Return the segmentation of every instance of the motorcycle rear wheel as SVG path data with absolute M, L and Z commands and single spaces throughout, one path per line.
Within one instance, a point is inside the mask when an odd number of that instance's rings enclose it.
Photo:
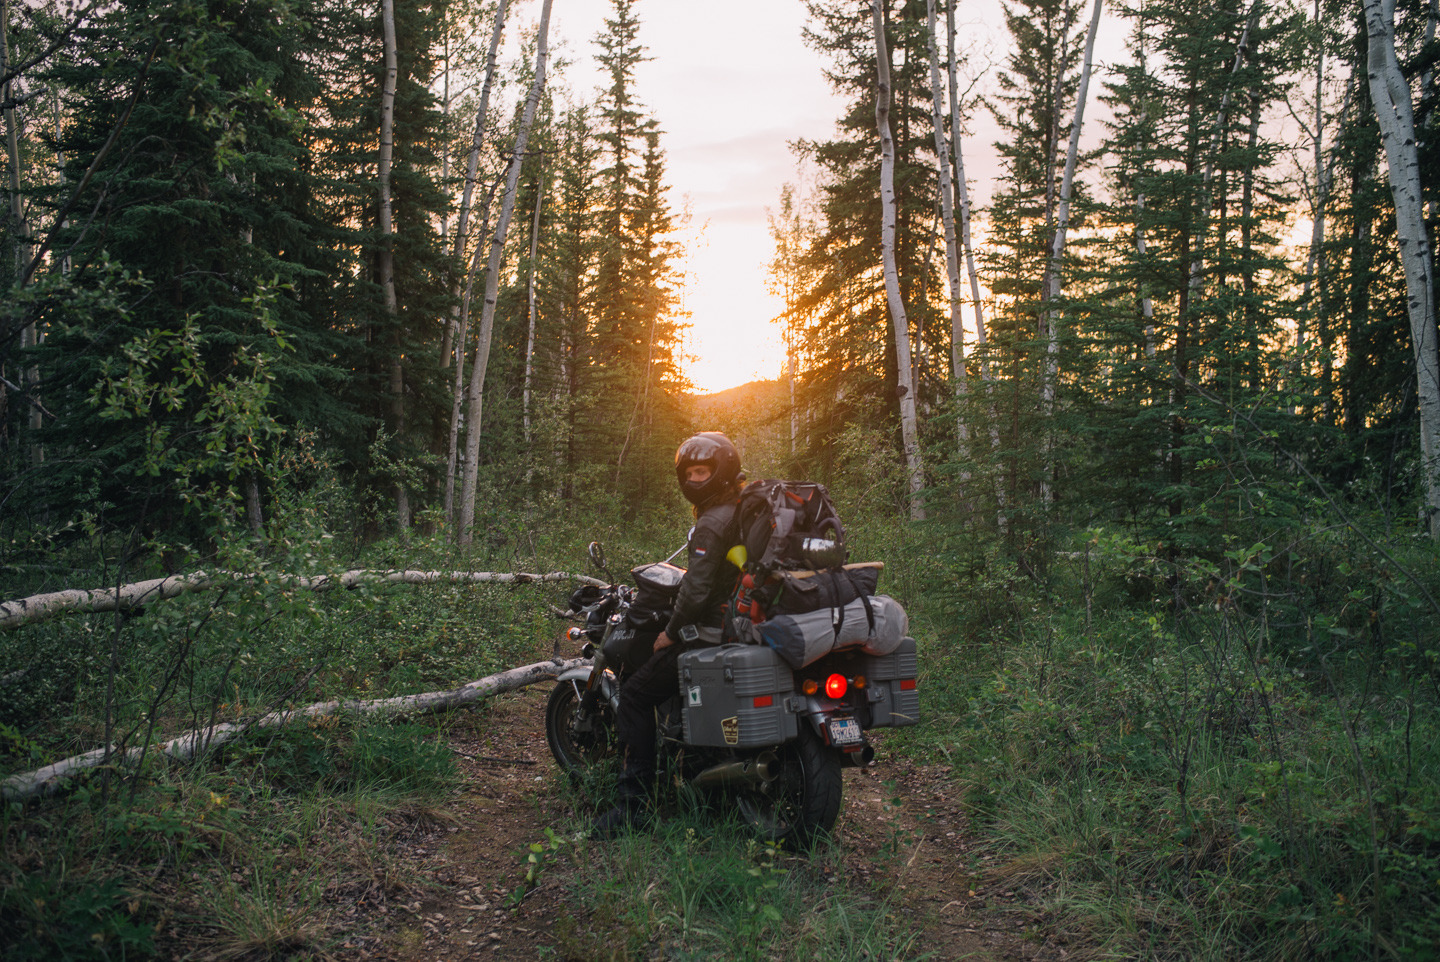
M 587 720 L 581 706 L 582 686 L 573 681 L 560 681 L 552 690 L 546 705 L 546 729 L 548 746 L 559 766 L 576 783 L 591 775 L 613 769 L 616 759 L 614 716 L 607 701 L 602 698 Z
M 737 803 L 744 818 L 768 840 L 775 841 L 793 850 L 808 851 L 814 843 L 831 831 L 839 812 L 843 783 L 839 758 L 809 729 L 803 726 L 798 737 L 776 751 L 780 770 L 777 779 L 764 788 L 742 791 L 737 798 Z

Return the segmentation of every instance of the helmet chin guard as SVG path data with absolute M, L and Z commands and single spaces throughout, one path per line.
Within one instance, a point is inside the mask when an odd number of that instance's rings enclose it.
M 686 440 L 677 449 L 675 461 L 677 479 L 684 497 L 698 508 L 703 508 L 733 486 L 741 474 L 740 455 L 734 444 L 723 434 L 718 432 L 702 432 Z M 691 467 L 706 465 L 712 473 L 703 482 L 691 482 L 687 476 Z

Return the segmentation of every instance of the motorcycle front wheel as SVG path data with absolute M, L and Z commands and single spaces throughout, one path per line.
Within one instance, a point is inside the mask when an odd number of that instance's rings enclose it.
M 607 699 L 599 698 L 594 709 L 588 711 L 582 706 L 583 686 L 572 680 L 558 682 L 551 693 L 546 706 L 546 728 L 548 745 L 559 766 L 573 781 L 580 782 L 587 774 L 613 767 L 615 760 L 615 719 Z
M 832 829 L 840 808 L 843 781 L 839 759 L 809 728 L 802 727 L 798 738 L 782 746 L 776 752 L 779 769 L 776 779 L 762 788 L 746 790 L 739 794 L 737 802 L 743 817 L 767 839 L 778 842 L 793 850 L 806 851 Z

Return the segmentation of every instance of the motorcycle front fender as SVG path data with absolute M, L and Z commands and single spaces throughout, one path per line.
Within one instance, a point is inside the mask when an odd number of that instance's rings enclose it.
M 557 684 L 573 684 L 582 695 L 590 682 L 592 671 L 590 667 L 581 666 L 566 670 L 557 676 Z M 619 688 L 618 681 L 612 672 L 606 670 L 601 673 L 597 681 L 602 696 L 614 708 L 618 706 Z

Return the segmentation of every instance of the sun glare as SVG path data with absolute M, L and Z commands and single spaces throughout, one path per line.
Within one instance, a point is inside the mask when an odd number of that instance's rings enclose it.
M 715 393 L 759 379 L 775 379 L 783 372 L 784 351 L 780 327 L 774 320 L 783 310 L 782 302 L 766 290 L 767 262 L 772 248 L 764 223 L 711 225 L 705 240 L 692 247 L 684 267 L 691 279 L 683 295 L 683 309 L 689 312 L 691 326 L 686 339 L 684 371 L 699 394 Z

